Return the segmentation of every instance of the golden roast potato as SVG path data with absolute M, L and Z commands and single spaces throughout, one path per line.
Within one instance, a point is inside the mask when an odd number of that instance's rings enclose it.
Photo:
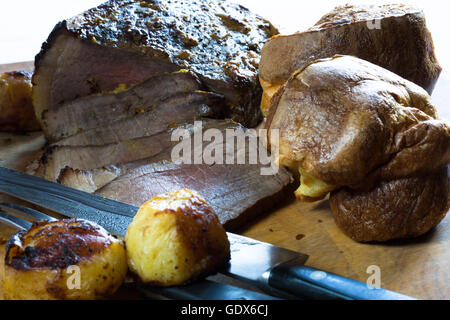
M 105 297 L 114 293 L 123 282 L 127 272 L 127 266 L 125 250 L 122 242 L 109 234 L 103 228 L 92 222 L 76 219 L 66 219 L 54 222 L 40 222 L 35 224 L 27 231 L 21 231 L 10 237 L 6 248 L 4 290 L 6 299 L 23 300 L 83 299 L 96 299 Z
M 40 126 L 35 116 L 31 98 L 32 87 L 31 80 L 31 73 L 21 71 L 16 72 L 9 72 L 0 74 L 0 132 L 35 131 L 40 130 Z
M 230 256 L 230 245 L 225 231 L 211 207 L 198 193 L 185 189 L 165 194 L 153 198 L 142 205 L 129 227 L 126 234 L 125 241 L 129 269 L 139 277 L 142 282 L 157 286 L 169 286 L 183 284 L 199 277 L 213 273 L 228 261 Z

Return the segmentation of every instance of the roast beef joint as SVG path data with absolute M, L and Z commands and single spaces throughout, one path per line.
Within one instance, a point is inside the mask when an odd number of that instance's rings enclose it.
M 49 143 L 39 162 L 36 174 L 50 180 L 139 206 L 148 199 L 160 194 L 186 188 L 199 192 L 212 206 L 222 223 L 228 228 L 236 226 L 285 199 L 289 193 L 285 191 L 292 183 L 291 175 L 283 168 L 270 177 L 260 175 L 263 164 L 228 165 L 224 164 L 177 164 L 172 162 L 171 151 L 176 144 L 172 139 L 172 133 L 179 128 L 191 127 L 195 121 L 203 121 L 205 130 L 213 128 L 224 134 L 227 128 L 242 132 L 259 124 L 262 118 L 259 106 L 262 92 L 257 75 L 260 50 L 267 40 L 279 32 L 272 24 L 241 6 L 225 1 L 176 0 L 158 1 L 111 0 L 97 7 L 57 24 L 36 58 L 33 80 L 33 101 L 36 113 Z

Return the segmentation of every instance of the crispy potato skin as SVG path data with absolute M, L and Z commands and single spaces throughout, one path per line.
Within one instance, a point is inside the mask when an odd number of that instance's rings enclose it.
M 369 190 L 355 190 L 344 188 L 330 194 L 330 204 L 334 219 L 338 226 L 349 236 L 356 241 L 363 242 L 375 241 L 379 242 L 399 238 L 407 238 L 419 236 L 427 232 L 444 218 L 449 209 L 450 183 L 446 166 L 429 174 L 421 175 L 393 180 L 388 182 L 382 181 L 376 187 Z
M 11 72 L 0 74 L 0 131 L 7 132 L 34 131 L 40 130 L 40 126 L 35 116 L 31 98 L 32 90 L 30 73 L 19 71 L 21 72 Z
M 67 219 L 54 222 L 41 222 L 34 224 L 30 230 L 16 233 L 9 240 L 6 248 L 4 289 L 6 299 L 21 300 L 88 299 L 99 299 L 113 294 L 122 283 L 127 272 L 126 254 L 122 242 L 108 234 L 104 229 L 93 223 L 83 220 Z M 68 284 L 73 283 L 74 265 L 78 268 L 80 277 L 79 288 L 73 288 Z
M 225 231 L 213 210 L 199 194 L 186 189 L 178 191 L 157 196 L 142 205 L 128 229 L 125 239 L 128 264 L 131 271 L 139 277 L 142 282 L 157 286 L 170 286 L 183 284 L 199 277 L 213 273 L 230 259 L 230 245 Z

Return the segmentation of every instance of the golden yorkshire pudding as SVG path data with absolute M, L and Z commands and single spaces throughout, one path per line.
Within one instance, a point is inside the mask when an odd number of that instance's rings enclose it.
M 198 193 L 186 189 L 164 194 L 153 198 L 141 206 L 133 221 L 128 228 L 125 239 L 129 269 L 139 277 L 142 282 L 156 286 L 170 286 L 183 284 L 199 277 L 214 273 L 220 267 L 227 263 L 230 257 L 230 245 L 225 231 L 211 207 Z
M 271 98 L 282 85 L 289 79 L 293 72 L 317 59 L 331 57 L 336 54 L 356 56 L 387 69 L 421 86 L 431 93 L 442 69 L 435 56 L 433 43 L 431 35 L 427 28 L 423 12 L 419 9 L 408 5 L 400 4 L 374 5 L 347 5 L 339 6 L 324 16 L 312 27 L 305 31 L 287 35 L 276 35 L 266 42 L 261 52 L 261 58 L 259 66 L 259 77 L 261 85 L 264 91 L 261 104 L 262 114 L 267 115 Z
M 127 271 L 127 266 L 125 250 L 122 242 L 109 234 L 101 227 L 89 221 L 74 219 L 66 219 L 54 222 L 42 222 L 36 223 L 27 231 L 22 231 L 15 234 L 9 239 L 6 249 L 4 288 L 6 299 L 33 300 L 76 299 L 99 299 L 113 294 L 123 282 Z
M 449 209 L 449 200 L 450 188 L 449 177 L 447 173 L 448 167 L 442 167 L 430 173 L 388 181 L 381 181 L 373 188 L 368 190 L 344 188 L 330 193 L 330 204 L 335 222 L 349 237 L 359 242 L 376 241 L 384 241 L 399 238 L 408 238 L 422 235 L 438 224 L 445 216 Z
M 31 98 L 32 89 L 31 78 L 31 73 L 21 71 L 16 72 L 11 72 L 0 74 L 0 132 L 17 132 L 38 131 L 40 130 L 40 126 L 35 116 Z
M 387 180 L 409 176 L 416 173 L 425 173 L 450 163 L 450 128 L 447 122 L 437 120 L 436 111 L 430 100 L 430 96 L 420 87 L 382 68 L 363 60 L 348 56 L 335 56 L 331 58 L 318 60 L 295 72 L 292 76 L 273 98 L 266 124 L 270 131 L 279 129 L 279 141 L 271 141 L 271 148 L 279 152 L 278 160 L 279 164 L 300 172 L 305 181 L 296 192 L 297 197 L 304 200 L 322 198 L 329 192 L 344 186 L 356 188 L 361 185 L 365 186 L 371 181 Z
M 430 96 L 420 87 L 380 67 L 355 57 L 337 55 L 331 58 L 317 60 L 294 73 L 272 99 L 266 125 L 269 131 L 279 130 L 279 140 L 269 141 L 272 151 L 278 154 L 278 163 L 300 174 L 300 185 L 295 194 L 300 200 L 311 201 L 323 198 L 331 191 L 346 188 L 333 194 L 333 213 L 338 223 L 349 235 L 358 234 L 355 219 L 363 229 L 372 222 L 371 230 L 385 227 L 382 215 L 401 214 L 394 207 L 395 196 L 387 194 L 379 200 L 380 208 L 370 198 L 394 188 L 405 190 L 412 184 L 421 184 L 448 179 L 446 170 L 438 170 L 450 164 L 450 128 L 448 123 L 437 119 L 436 111 L 430 100 Z M 404 212 L 402 225 L 391 226 L 393 232 L 386 232 L 377 236 L 364 233 L 353 238 L 366 241 L 416 235 L 429 229 L 428 225 L 414 231 L 397 231 L 405 225 L 414 225 L 418 213 L 413 212 L 413 198 L 405 197 L 402 209 L 409 208 L 409 212 Z M 436 225 L 447 212 L 443 205 L 436 205 L 435 212 L 429 212 L 429 225 Z M 372 206 L 371 212 L 379 215 L 379 219 L 364 218 L 360 212 L 357 204 L 363 202 Z M 439 201 L 430 199 L 431 193 L 422 194 L 430 202 L 443 203 L 447 201 L 448 190 L 444 189 Z M 361 198 L 350 200 L 357 193 Z M 343 217 L 339 213 L 346 212 Z

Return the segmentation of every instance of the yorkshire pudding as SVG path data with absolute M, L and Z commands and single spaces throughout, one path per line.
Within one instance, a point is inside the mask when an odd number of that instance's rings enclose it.
M 297 198 L 304 200 L 315 200 L 323 198 L 331 191 L 347 188 L 334 193 L 332 210 L 340 226 L 356 226 L 355 222 L 345 222 L 339 212 L 345 212 L 346 217 L 351 216 L 361 224 L 368 223 L 358 212 L 361 208 L 357 204 L 364 201 L 352 199 L 355 192 L 361 197 L 365 197 L 364 204 L 380 215 L 385 215 L 384 208 L 392 214 L 405 210 L 403 225 L 415 223 L 411 206 L 402 205 L 393 211 L 389 211 L 395 201 L 395 195 L 386 195 L 376 203 L 368 199 L 386 191 L 397 192 L 395 188 L 405 190 L 412 185 L 424 185 L 432 181 L 439 181 L 444 191 L 438 193 L 440 200 L 426 200 L 442 204 L 435 207 L 438 212 L 429 214 L 438 218 L 429 219 L 436 225 L 446 212 L 447 190 L 443 181 L 448 178 L 446 170 L 439 170 L 450 163 L 450 128 L 448 123 L 437 119 L 436 111 L 426 91 L 417 85 L 373 64 L 355 57 L 338 55 L 331 58 L 317 60 L 296 71 L 272 99 L 266 125 L 269 130 L 269 140 L 272 130 L 279 130 L 279 140 L 270 141 L 271 150 L 278 154 L 278 163 L 300 173 L 300 186 L 296 193 Z M 361 241 L 384 240 L 398 236 L 416 235 L 421 233 L 405 231 L 376 236 L 353 236 Z M 382 218 L 370 221 L 376 225 L 373 229 L 382 228 Z M 412 205 L 413 198 L 404 198 L 405 203 Z M 434 195 L 429 192 L 421 195 L 428 198 Z M 352 229 L 349 234 L 359 233 Z M 429 227 L 418 228 L 423 231 Z
M 330 198 L 330 204 L 335 222 L 348 236 L 359 242 L 374 241 L 384 241 L 397 238 L 407 238 L 419 236 L 427 232 L 444 218 L 449 209 L 449 203 L 450 185 L 447 173 L 448 167 L 443 167 L 431 173 L 387 181 L 381 181 L 371 190 L 343 188 L 331 193 Z
M 336 7 L 336 8 L 324 16 L 312 27 L 305 31 L 287 35 L 276 35 L 266 42 L 261 52 L 261 59 L 259 67 L 259 79 L 264 90 L 261 106 L 262 112 L 266 115 L 269 107 L 271 98 L 296 70 L 317 59 L 330 57 L 336 54 L 352 55 L 368 61 L 387 69 L 421 86 L 431 93 L 442 69 L 435 56 L 433 43 L 431 35 L 427 28 L 424 15 L 421 10 L 411 6 L 402 4 L 372 5 L 347 5 Z

